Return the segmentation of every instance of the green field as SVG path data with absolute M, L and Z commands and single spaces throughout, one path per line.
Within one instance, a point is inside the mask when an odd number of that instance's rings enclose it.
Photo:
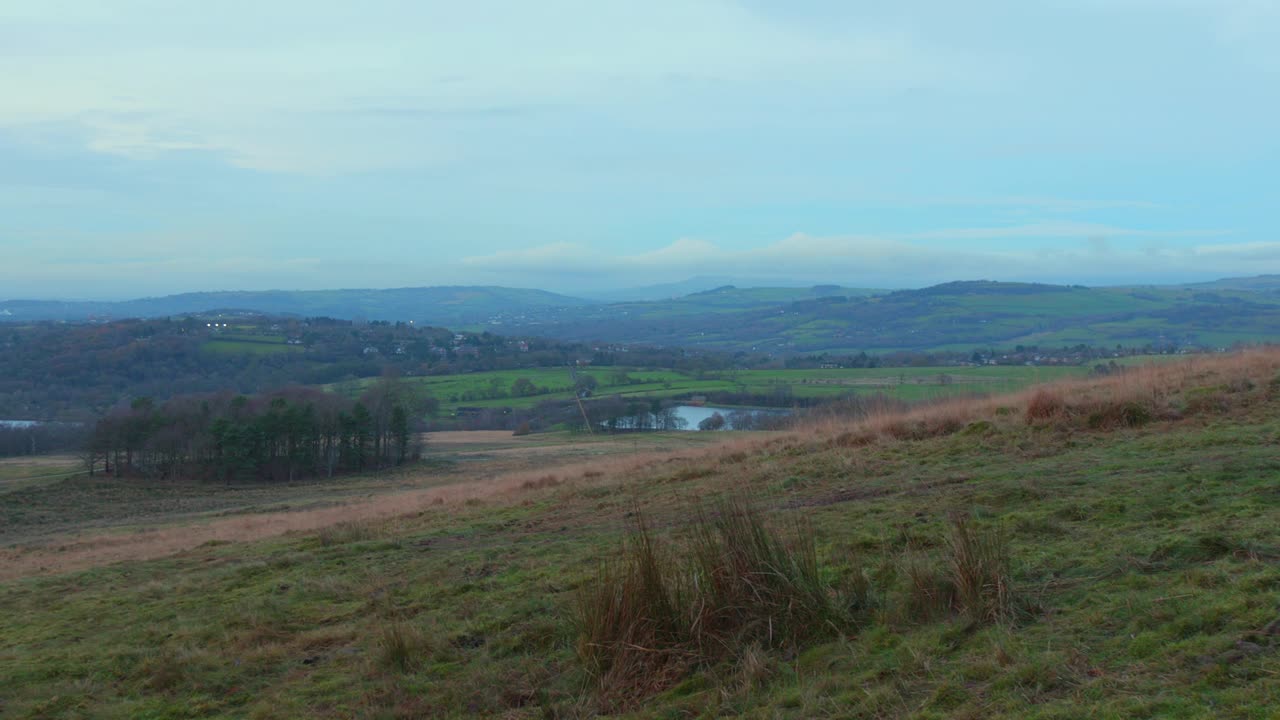
M 303 346 L 287 344 L 285 336 L 279 335 L 248 333 L 225 333 L 213 337 L 202 344 L 201 349 L 206 352 L 221 354 L 234 354 L 265 355 L 290 352 L 303 352 Z
M 1060 414 L 996 403 L 957 422 L 936 414 L 899 420 L 868 436 L 866 426 L 735 443 L 692 455 L 565 469 L 545 461 L 529 482 L 488 498 L 401 507 L 397 514 L 252 542 L 210 542 L 170 556 L 0 583 L 0 713 L 12 718 L 583 718 L 601 716 L 636 718 L 1169 718 L 1270 718 L 1280 706 L 1280 542 L 1277 538 L 1280 414 L 1280 359 L 1169 375 L 1179 382 L 1133 388 L 1117 384 L 1063 391 Z M 667 644 L 630 649 L 636 653 L 674 652 L 642 673 L 604 679 L 590 674 L 582 605 L 604 584 L 601 562 L 621 557 L 641 511 L 657 547 L 678 550 L 694 542 L 698 503 L 748 495 L 774 533 L 814 541 L 819 578 L 841 602 L 831 622 L 791 641 L 783 617 L 698 653 Z M 977 615 L 949 594 L 977 563 L 995 569 L 1003 611 Z M 975 550 L 955 538 L 961 520 L 978 529 L 987 544 Z M 974 585 L 991 598 L 997 585 Z
M 907 401 L 919 401 L 961 395 L 1006 392 L 1049 381 L 1087 375 L 1090 368 L 1073 366 L 987 366 L 979 367 L 940 367 L 798 370 L 740 370 L 697 374 L 668 370 L 651 370 L 632 368 L 587 368 L 576 370 L 578 377 L 591 376 L 597 381 L 594 397 L 621 396 L 673 397 L 716 392 L 740 392 L 769 395 L 782 391 L 796 398 L 826 398 L 852 394 L 880 394 Z M 568 368 L 541 368 L 412 378 L 441 403 L 442 411 L 451 412 L 458 406 L 527 408 L 545 400 L 568 400 L 573 398 L 573 381 Z M 521 397 L 511 397 L 512 384 L 522 377 L 548 392 Z M 375 381 L 366 380 L 329 387 L 353 395 Z
M 76 475 L 82 471 L 83 465 L 80 459 L 73 455 L 43 455 L 41 456 L 25 456 L 10 458 L 0 458 L 0 492 L 7 492 L 51 484 L 69 476 Z

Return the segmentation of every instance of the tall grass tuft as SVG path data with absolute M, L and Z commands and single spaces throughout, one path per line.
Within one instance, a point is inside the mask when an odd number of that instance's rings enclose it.
M 904 601 L 897 611 L 901 615 L 920 622 L 931 622 L 947 617 L 956 606 L 956 593 L 955 584 L 948 570 L 941 568 L 936 561 L 920 553 L 907 553 L 902 556 L 901 571 L 905 579 L 906 589 Z
M 836 589 L 825 580 L 818 559 L 813 530 L 799 523 L 788 538 L 773 529 L 747 500 L 736 498 L 721 502 L 714 511 L 699 510 L 687 545 L 676 548 L 658 545 L 643 520 L 623 547 L 620 558 L 601 567 L 596 582 L 581 589 L 577 602 L 578 656 L 603 691 L 627 695 L 647 693 L 668 683 L 689 665 L 707 663 L 738 656 L 745 647 L 775 648 L 795 645 L 807 638 L 836 634 L 850 622 Z
M 722 502 L 714 516 L 701 512 L 695 527 L 691 551 L 692 601 L 688 603 L 695 640 L 702 655 L 716 655 L 721 648 L 757 643 L 767 648 L 796 643 L 810 635 L 837 633 L 844 620 L 835 602 L 836 590 L 824 580 L 819 566 L 813 530 L 809 525 L 798 520 L 789 539 L 769 527 L 751 504 L 739 497 Z
M 657 678 L 663 668 L 690 657 L 688 630 L 678 609 L 679 599 L 685 595 L 680 569 L 672 555 L 655 546 L 650 530 L 640 516 L 632 536 L 624 543 L 620 558 L 603 564 L 594 583 L 583 585 L 578 594 L 576 612 L 578 632 L 577 653 L 590 675 L 605 689 L 619 689 L 626 685 L 635 685 L 641 677 Z
M 1039 389 L 1034 392 L 1027 401 L 1025 416 L 1028 423 L 1056 418 L 1065 413 L 1066 409 L 1066 404 L 1061 394 L 1053 390 L 1047 389 Z
M 398 621 L 391 621 L 381 627 L 377 640 L 380 662 L 384 667 L 402 672 L 410 672 L 419 665 L 430 649 L 429 639 L 421 629 L 409 623 Z
M 979 526 L 965 513 L 951 516 L 951 532 L 947 543 L 949 572 L 958 608 L 976 622 L 995 623 L 1011 619 L 1014 608 L 1014 599 L 1010 571 L 1010 560 L 1007 537 L 999 526 Z

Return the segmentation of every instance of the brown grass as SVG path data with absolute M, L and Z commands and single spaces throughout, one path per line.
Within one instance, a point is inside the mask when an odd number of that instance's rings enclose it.
M 1013 420 L 1044 426 L 1068 426 L 1098 430 L 1136 427 L 1158 420 L 1173 420 L 1200 412 L 1222 411 L 1231 406 L 1222 399 L 1225 394 L 1237 399 L 1237 404 L 1246 405 L 1250 394 L 1266 394 L 1280 373 L 1280 348 L 1262 348 L 1221 355 L 1191 356 L 1184 361 L 1137 366 L 1107 377 L 1063 380 L 1004 395 L 960 397 L 936 401 L 905 410 L 872 411 L 865 419 L 820 418 L 797 427 L 797 436 L 853 447 L 889 440 L 911 440 L 953 433 L 967 424 L 983 420 L 995 423 Z
M 955 590 L 955 600 L 959 610 L 965 613 L 975 622 L 984 623 L 1000 622 L 1011 618 L 1015 605 L 1011 578 L 1008 540 L 1001 527 L 981 527 L 966 515 L 956 515 L 951 518 L 951 532 L 948 542 L 948 561 L 951 583 Z
M 777 532 L 751 503 L 741 497 L 731 497 L 718 503 L 714 512 L 698 510 L 688 541 L 677 546 L 658 543 L 642 519 L 616 559 L 603 565 L 595 581 L 580 588 L 576 612 L 579 658 L 605 698 L 627 702 L 651 693 L 678 676 L 689 665 L 740 656 L 752 648 L 797 647 L 801 639 L 838 633 L 848 623 L 839 592 L 824 579 L 812 529 L 802 524 L 787 536 Z

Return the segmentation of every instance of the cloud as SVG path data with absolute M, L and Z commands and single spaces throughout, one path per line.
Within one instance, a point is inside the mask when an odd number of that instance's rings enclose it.
M 1042 222 L 1015 226 L 943 229 L 907 234 L 901 237 L 913 239 L 970 240 L 997 239 L 1055 239 L 1087 237 L 1199 238 L 1226 235 L 1232 231 L 1220 229 L 1198 230 L 1154 230 L 1126 228 L 1096 223 L 1074 222 Z
M 0 74 L 7 84 L 0 125 L 74 120 L 83 123 L 94 151 L 139 156 L 185 148 L 215 149 L 240 166 L 279 172 L 323 174 L 434 164 L 447 146 L 458 147 L 470 121 L 528 121 L 527 108 L 539 108 L 545 122 L 575 122 L 581 111 L 613 113 L 653 126 L 719 125 L 753 107 L 774 112 L 758 91 L 763 84 L 795 97 L 838 83 L 843 95 L 875 94 L 904 87 L 937 89 L 989 84 L 1000 68 L 980 61 L 975 53 L 926 44 L 900 26 L 866 22 L 824 32 L 773 22 L 728 0 L 601 3 L 590 0 L 555 0 L 548 2 L 407 3 L 372 0 L 359 8 L 286 0 L 278 2 L 177 3 L 165 13 L 154 13 L 147 3 L 122 2 L 109 14 L 91 0 L 72 1 L 44 11 L 38 3 L 0 10 L 0 23 L 22 42 L 0 43 Z M 364 112 L 332 113 L 332 109 L 364 106 Z
M 830 281 L 879 287 L 919 286 L 959 279 L 982 279 L 1057 282 L 1133 282 L 1134 278 L 1206 278 L 1206 274 L 1245 275 L 1280 271 L 1280 242 L 1154 246 L 1149 243 L 1140 246 L 1125 238 L 1191 237 L 1192 232 L 1163 233 L 1085 224 L 963 229 L 890 237 L 812 236 L 799 233 L 762 247 L 732 250 L 704 240 L 683 239 L 657 250 L 639 254 L 606 254 L 578 244 L 565 243 L 462 259 L 462 267 L 493 275 L 542 279 L 573 274 L 575 283 L 587 278 L 602 286 L 621 283 L 634 284 L 697 275 L 735 276 L 786 281 Z M 1026 249 L 986 248 L 968 241 L 1002 230 L 1004 237 L 1058 237 L 1071 239 L 1051 246 L 1034 245 Z
M 1275 262 L 1280 261 L 1280 242 L 1251 242 L 1245 243 L 1206 245 L 1195 246 L 1192 250 L 1192 255 L 1206 259 L 1221 259 L 1232 261 L 1254 260 Z

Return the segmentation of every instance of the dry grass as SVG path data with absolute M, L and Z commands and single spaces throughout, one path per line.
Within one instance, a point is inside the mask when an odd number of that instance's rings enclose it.
M 1085 378 L 1059 381 L 1005 395 L 961 397 L 936 401 L 905 410 L 890 408 L 870 411 L 862 420 L 820 417 L 797 428 L 797 437 L 818 439 L 835 445 L 856 446 L 887 440 L 912 440 L 954 433 L 977 421 L 1001 422 L 1015 420 L 1038 425 L 1068 425 L 1097 430 L 1136 427 L 1157 420 L 1171 420 L 1200 412 L 1224 410 L 1230 406 L 1224 396 L 1247 400 L 1250 393 L 1268 393 L 1273 386 L 1280 391 L 1280 382 L 1272 384 L 1280 375 L 1280 348 L 1263 348 L 1222 355 L 1188 357 L 1185 361 L 1131 367 L 1122 373 L 1101 378 Z
M 1015 607 L 1011 576 L 1008 540 L 1001 527 L 984 527 L 977 525 L 968 515 L 956 515 L 951 518 L 951 532 L 948 543 L 948 567 L 958 609 L 969 616 L 972 621 L 983 623 L 996 623 L 1011 619 Z
M 422 629 L 412 623 L 400 621 L 389 621 L 381 627 L 377 640 L 378 660 L 383 667 L 400 672 L 410 672 L 417 668 L 432 649 L 430 639 Z
M 750 503 L 738 497 L 721 502 L 715 512 L 699 511 L 687 544 L 677 548 L 658 545 L 642 519 L 617 560 L 603 566 L 595 582 L 580 589 L 577 606 L 578 655 L 605 698 L 627 700 L 648 695 L 682 673 L 688 665 L 742 656 L 753 648 L 797 647 L 803 639 L 837 633 L 848 623 L 836 588 L 829 585 L 819 567 L 813 531 L 802 524 L 787 538 L 773 529 Z

